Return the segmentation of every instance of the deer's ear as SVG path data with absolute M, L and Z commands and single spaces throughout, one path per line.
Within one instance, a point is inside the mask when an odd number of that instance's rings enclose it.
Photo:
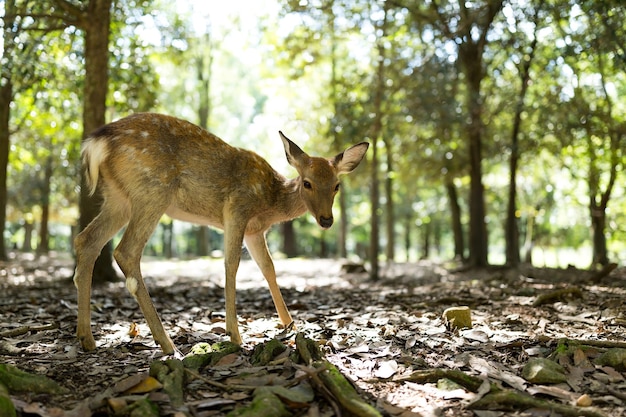
M 354 170 L 360 163 L 369 147 L 369 143 L 366 142 L 362 142 L 347 149 L 343 152 L 335 156 L 334 163 L 338 170 L 338 174 L 348 173 Z
M 309 157 L 305 152 L 292 141 L 285 136 L 280 130 L 279 134 L 282 140 L 284 147 L 286 156 L 288 163 L 297 169 L 302 165 L 304 161 L 308 159 Z

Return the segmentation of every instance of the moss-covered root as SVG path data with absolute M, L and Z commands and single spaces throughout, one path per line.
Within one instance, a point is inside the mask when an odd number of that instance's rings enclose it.
M 179 407 L 184 404 L 183 386 L 185 370 L 182 361 L 174 359 L 163 361 L 154 361 L 150 367 L 150 375 L 163 384 L 163 389 L 169 396 L 172 406 Z
M 429 369 L 427 370 L 423 370 L 417 371 L 405 378 L 400 379 L 403 381 L 409 381 L 422 384 L 427 383 L 435 383 L 441 379 L 449 379 L 463 387 L 469 391 L 476 393 L 484 382 L 481 378 L 469 375 L 461 371 L 452 369 Z
M 254 392 L 254 397 L 252 402 L 248 406 L 244 407 L 238 408 L 228 414 L 227 417 L 285 417 L 292 416 L 278 396 L 274 394 L 270 387 L 259 387 Z
M 335 366 L 324 360 L 314 365 L 316 368 L 321 367 L 325 367 L 327 371 L 319 373 L 319 377 L 324 384 L 337 400 L 341 406 L 343 408 L 356 416 L 365 417 L 380 417 L 381 413 L 369 404 L 362 400 L 352 385 L 340 372 Z
M 16 411 L 9 394 L 8 390 L 4 384 L 0 383 L 0 416 L 12 417 L 16 417 Z
M 65 393 L 67 390 L 62 387 L 52 380 L 43 375 L 31 374 L 20 370 L 12 365 L 4 364 L 0 364 L 0 383 L 5 385 L 9 392 L 26 392 L 37 393 L 60 394 Z
M 532 408 L 538 408 L 548 410 L 560 415 L 565 416 L 602 417 L 606 417 L 604 414 L 592 408 L 578 407 L 559 403 L 533 397 L 527 394 L 512 390 L 502 390 L 498 391 L 493 391 L 480 399 L 470 404 L 468 408 L 472 409 L 503 410 L 518 410 Z
M 272 339 L 266 343 L 260 344 L 256 346 L 252 354 L 251 361 L 252 364 L 262 366 L 266 365 L 270 362 L 277 356 L 286 350 L 288 348 L 282 344 L 278 339 Z
M 356 416 L 365 417 L 380 417 L 381 413 L 369 404 L 361 399 L 353 385 L 346 379 L 336 367 L 324 359 L 317 344 L 313 341 L 304 337 L 301 333 L 296 336 L 296 348 L 304 362 L 318 370 L 323 370 L 318 373 L 319 379 L 324 386 L 332 395 L 342 408 Z
M 188 369 L 197 370 L 206 366 L 213 366 L 226 355 L 240 351 L 242 349 L 239 345 L 229 342 L 219 342 L 212 345 L 205 343 L 200 343 L 192 347 L 190 352 L 183 360 L 184 367 Z

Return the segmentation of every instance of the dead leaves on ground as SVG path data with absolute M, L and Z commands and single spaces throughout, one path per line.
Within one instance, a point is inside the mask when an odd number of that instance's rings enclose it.
M 280 284 L 300 330 L 323 350 L 329 363 L 354 384 L 358 397 L 386 416 L 508 416 L 511 410 L 520 415 L 537 416 L 561 414 L 620 416 L 625 411 L 626 389 L 623 351 L 624 301 L 624 270 L 615 270 L 604 280 L 580 271 L 535 270 L 531 271 L 472 270 L 454 274 L 430 265 L 395 265 L 380 283 L 367 282 L 363 275 L 340 276 L 340 265 L 334 261 L 277 261 Z M 11 393 L 18 408 L 33 415 L 82 416 L 98 411 L 102 415 L 138 415 L 155 409 L 166 415 L 221 416 L 271 401 L 293 415 L 330 416 L 339 412 L 314 379 L 327 372 L 292 359 L 297 350 L 293 332 L 278 329 L 271 299 L 256 268 L 243 262 L 238 297 L 238 306 L 246 344 L 243 350 L 224 351 L 218 358 L 214 343 L 225 340 L 220 268 L 204 267 L 194 260 L 192 273 L 173 282 L 172 269 L 160 267 L 146 275 L 158 308 L 177 346 L 186 353 L 201 342 L 194 354 L 199 364 L 192 366 L 184 360 L 182 370 L 158 355 L 135 303 L 121 284 L 95 290 L 94 323 L 100 348 L 93 354 L 76 350 L 74 287 L 23 278 L 30 286 L 6 286 L 10 299 L 2 301 L 1 332 L 11 332 L 0 343 L 1 361 L 18 365 L 22 369 L 52 378 L 70 390 L 70 395 L 39 396 Z M 441 318 L 445 309 L 467 305 L 471 311 L 471 328 L 459 328 Z M 546 373 L 552 366 L 544 360 L 558 365 L 556 379 L 535 379 L 523 371 L 529 363 Z M 168 388 L 182 378 L 182 395 Z M 176 271 L 187 271 L 190 266 L 176 265 Z M 261 352 L 271 358 L 255 362 Z M 217 270 L 215 277 L 202 271 Z M 127 390 L 137 385 L 139 393 Z

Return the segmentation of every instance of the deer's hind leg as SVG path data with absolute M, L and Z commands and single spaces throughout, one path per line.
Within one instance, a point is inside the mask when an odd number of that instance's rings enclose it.
M 95 262 L 105 245 L 127 222 L 130 216 L 129 206 L 125 201 L 117 202 L 105 199 L 100 212 L 84 230 L 76 236 L 74 244 L 76 252 L 76 267 L 74 277 L 74 282 L 77 289 L 78 312 L 77 323 L 77 336 L 84 350 L 91 351 L 97 347 L 91 329 L 91 311 L 90 307 L 92 278 Z
M 165 330 L 151 299 L 140 270 L 140 262 L 144 247 L 155 229 L 161 217 L 170 203 L 166 201 L 153 199 L 144 201 L 133 201 L 129 223 L 118 246 L 114 249 L 114 256 L 126 278 L 126 287 L 137 301 L 151 331 L 155 342 L 159 344 L 164 353 L 170 354 L 175 352 L 174 344 Z

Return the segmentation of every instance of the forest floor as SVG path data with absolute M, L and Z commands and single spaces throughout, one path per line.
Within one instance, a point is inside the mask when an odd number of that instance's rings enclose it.
M 77 307 L 75 289 L 71 281 L 73 260 L 61 257 L 38 259 L 24 256 L 0 266 L 0 369 L 32 383 L 32 388 L 8 388 L 18 416 L 123 416 L 163 415 L 186 416 L 263 416 L 253 405 L 267 409 L 265 415 L 324 416 L 342 415 L 427 416 L 557 416 L 561 415 L 626 416 L 626 269 L 619 268 L 604 276 L 576 269 L 492 268 L 455 271 L 429 262 L 387 265 L 379 282 L 369 281 L 366 273 L 345 273 L 339 260 L 276 260 L 277 278 L 298 329 L 281 329 L 266 285 L 255 264 L 244 259 L 238 274 L 238 314 L 244 342 L 241 350 L 225 352 L 210 362 L 177 368 L 177 359 L 163 355 L 155 345 L 135 300 L 127 293 L 123 281 L 94 288 L 92 326 L 98 347 L 95 352 L 83 352 L 75 337 Z M 180 352 L 187 356 L 197 344 L 225 341 L 222 260 L 200 259 L 185 261 L 146 260 L 142 265 L 149 289 L 166 328 Z M 338 394 L 326 388 L 319 362 L 303 362 L 296 336 L 297 332 L 314 342 L 327 361 L 353 384 L 340 387 L 345 393 L 355 387 L 357 395 L 348 399 L 366 411 L 350 411 Z M 446 308 L 469 306 L 473 327 L 460 329 L 441 317 Z M 183 389 L 178 398 L 170 386 L 174 379 Z M 52 379 L 61 389 L 39 389 Z M 265 360 L 258 361 L 258 351 L 271 352 Z M 29 374 L 19 374 L 9 364 Z M 165 371 L 154 370 L 165 363 Z M 281 411 L 267 411 L 276 405 Z

